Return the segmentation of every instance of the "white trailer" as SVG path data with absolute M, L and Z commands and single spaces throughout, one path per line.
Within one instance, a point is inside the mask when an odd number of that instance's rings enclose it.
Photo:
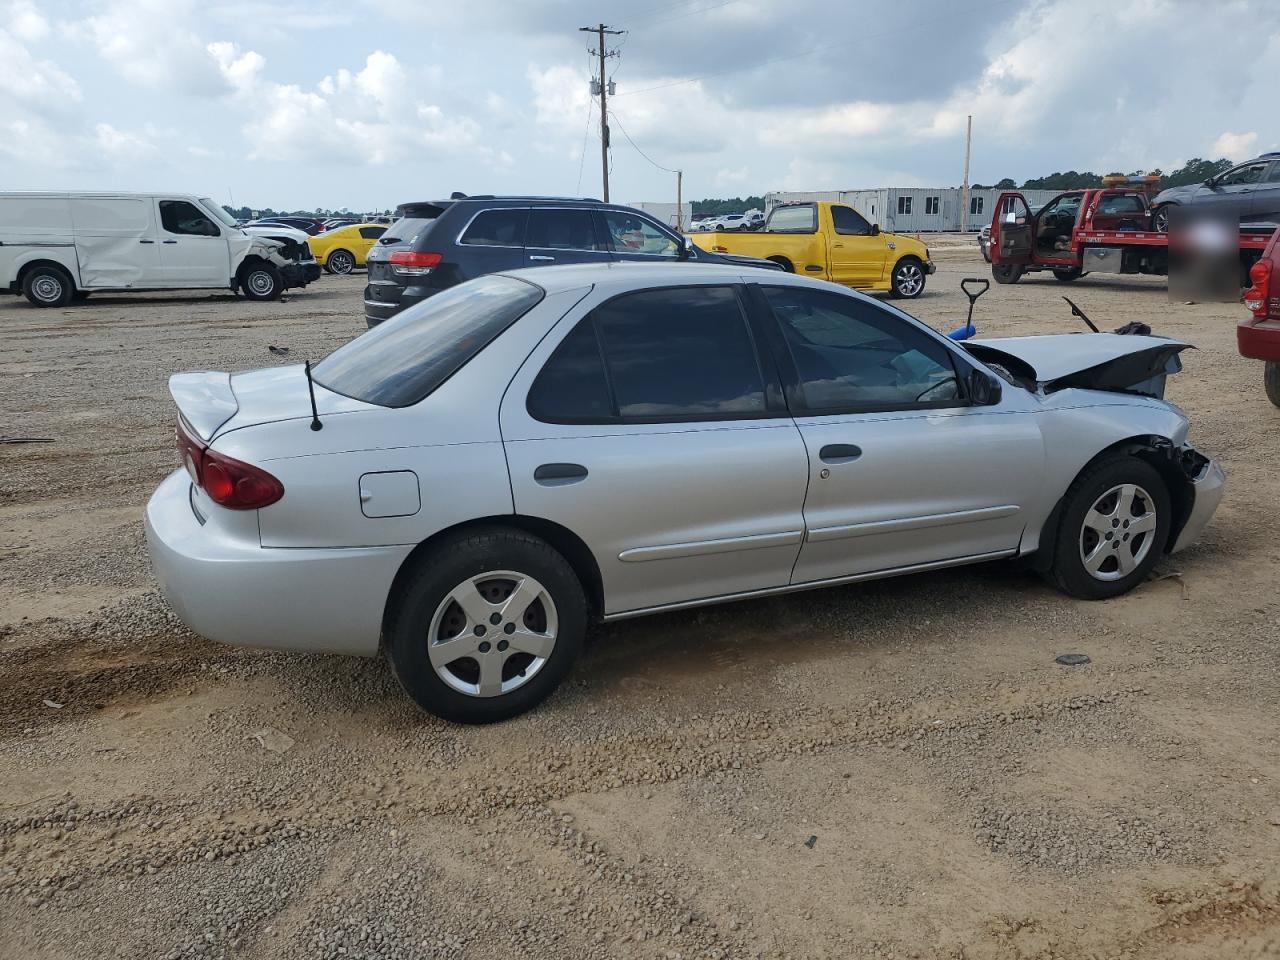
M 962 188 L 916 187 L 885 188 L 808 192 L 772 192 L 765 195 L 767 209 L 782 203 L 824 200 L 847 204 L 886 231 L 906 233 L 939 232 L 975 232 L 991 222 L 995 202 L 1003 191 L 994 188 L 970 189 L 968 211 L 962 211 Z M 1033 206 L 1044 204 L 1060 191 L 1032 190 L 1023 192 Z

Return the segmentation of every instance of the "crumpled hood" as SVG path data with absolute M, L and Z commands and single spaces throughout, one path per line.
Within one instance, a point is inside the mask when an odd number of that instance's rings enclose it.
M 1177 355 L 1193 345 L 1161 337 L 1104 333 L 1069 334 L 968 340 L 962 346 L 979 360 L 1000 365 L 1020 379 L 1033 381 L 1049 392 L 1070 387 L 1140 393 L 1155 396 L 1163 396 L 1163 377 L 1182 369 Z

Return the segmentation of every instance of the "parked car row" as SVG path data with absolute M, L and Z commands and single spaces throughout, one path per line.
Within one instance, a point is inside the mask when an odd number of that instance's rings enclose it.
M 743 214 L 727 214 L 716 216 L 695 216 L 690 227 L 690 232 L 730 232 L 756 230 L 762 228 L 766 216 L 760 211 L 754 210 Z

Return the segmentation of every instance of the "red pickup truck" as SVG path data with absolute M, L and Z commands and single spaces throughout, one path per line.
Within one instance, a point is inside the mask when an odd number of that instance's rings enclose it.
M 1243 300 L 1251 315 L 1237 323 L 1237 339 L 1239 352 L 1244 357 L 1264 361 L 1264 383 L 1267 395 L 1273 404 L 1280 408 L 1280 227 L 1271 236 L 1260 258 L 1250 269 L 1251 286 L 1244 294 Z

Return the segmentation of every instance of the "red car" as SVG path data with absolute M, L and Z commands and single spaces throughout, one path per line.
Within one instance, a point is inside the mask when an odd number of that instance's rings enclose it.
M 1237 328 L 1238 350 L 1243 357 L 1265 361 L 1264 381 L 1267 397 L 1280 408 L 1280 227 L 1272 235 L 1259 260 L 1249 270 L 1251 286 L 1244 294 L 1244 303 L 1252 315 L 1240 321 Z

